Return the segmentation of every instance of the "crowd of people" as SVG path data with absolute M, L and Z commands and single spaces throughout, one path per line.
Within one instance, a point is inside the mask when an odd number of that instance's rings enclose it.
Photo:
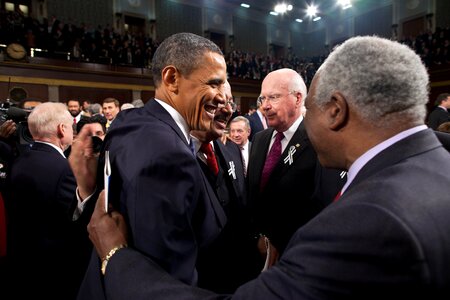
M 79 25 L 69 22 L 64 22 L 55 17 L 40 21 L 29 16 L 25 16 L 19 12 L 8 12 L 3 9 L 0 13 L 1 17 L 0 28 L 0 42 L 6 44 L 17 42 L 25 46 L 28 51 L 32 48 L 38 48 L 46 50 L 38 55 L 67 59 L 67 52 L 71 60 L 78 61 L 101 63 L 116 65 L 125 65 L 137 67 L 151 67 L 151 59 L 159 43 L 147 35 L 126 33 L 121 34 L 109 25 L 94 27 L 83 23 Z M 291 53 L 278 59 L 272 56 L 253 53 L 237 50 L 232 50 L 226 55 L 227 69 L 229 77 L 257 80 L 262 80 L 268 72 L 282 68 L 291 68 L 297 70 L 305 79 L 308 85 L 317 68 L 323 60 L 323 56 L 302 59 Z
M 121 109 L 119 101 L 112 97 L 105 98 L 100 106 L 69 98 L 66 103 L 37 103 L 28 116 L 28 125 L 34 140 L 25 151 L 12 160 L 2 186 L 7 217 L 8 249 L 1 261 L 2 298 L 98 299 L 377 299 L 389 297 L 443 299 L 450 297 L 450 218 L 450 177 L 450 150 L 442 145 L 450 140 L 449 133 L 438 134 L 426 119 L 429 81 L 427 70 L 420 56 L 404 44 L 373 36 L 351 38 L 335 49 L 321 64 L 308 89 L 303 73 L 293 65 L 283 65 L 260 74 L 262 82 L 255 112 L 246 116 L 234 116 L 232 87 L 228 81 L 229 65 L 220 48 L 209 39 L 190 33 L 177 33 L 163 40 L 155 50 L 151 64 L 156 96 L 142 107 Z M 438 96 L 439 123 L 445 123 L 450 96 Z M 12 135 L 14 122 L 5 122 L 0 133 Z M 250 61 L 254 58 L 235 52 L 236 58 Z M 94 139 L 101 138 L 101 148 L 96 150 Z

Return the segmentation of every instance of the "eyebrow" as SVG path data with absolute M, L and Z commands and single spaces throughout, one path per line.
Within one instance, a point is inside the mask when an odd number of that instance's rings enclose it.
M 206 82 L 211 85 L 211 84 L 214 85 L 220 85 L 225 83 L 225 81 L 219 78 L 214 78 L 216 79 L 211 79 Z

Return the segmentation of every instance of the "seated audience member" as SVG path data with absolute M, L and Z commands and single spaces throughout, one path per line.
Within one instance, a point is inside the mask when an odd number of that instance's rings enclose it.
M 85 205 L 76 199 L 76 181 L 68 162 L 63 153 L 73 142 L 73 119 L 63 103 L 46 102 L 35 107 L 28 117 L 28 123 L 34 142 L 29 150 L 24 152 L 14 161 L 11 171 L 11 198 L 9 202 L 10 224 L 11 286 L 25 286 L 25 288 L 11 290 L 17 298 L 75 299 L 80 284 L 85 271 L 92 248 L 87 236 L 86 227 L 88 219 L 80 215 Z M 34 259 L 29 259 L 30 251 L 34 254 Z
M 129 247 L 123 247 L 127 242 L 127 231 L 123 217 L 115 211 L 105 213 L 103 192 L 100 196 L 88 228 L 93 243 L 106 268 L 104 280 L 106 295 L 112 299 L 323 299 L 450 299 L 450 217 L 450 178 L 450 155 L 441 145 L 431 129 L 424 124 L 429 82 L 428 73 L 419 56 L 406 46 L 386 39 L 371 36 L 351 38 L 333 50 L 314 77 L 306 103 L 307 112 L 305 121 L 308 134 L 318 154 L 320 162 L 327 167 L 348 170 L 348 179 L 338 198 L 318 215 L 294 234 L 279 262 L 253 280 L 243 285 L 232 295 L 217 295 L 209 291 L 186 285 L 170 276 L 151 258 Z

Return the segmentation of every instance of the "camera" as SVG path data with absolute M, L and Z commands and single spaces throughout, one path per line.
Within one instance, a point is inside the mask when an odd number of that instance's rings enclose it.
M 32 144 L 33 140 L 31 133 L 29 132 L 27 120 L 30 111 L 24 110 L 14 106 L 12 106 L 10 102 L 7 101 L 0 104 L 0 127 L 6 120 L 11 120 L 16 123 L 17 127 L 16 131 L 12 137 L 15 141 L 21 145 Z

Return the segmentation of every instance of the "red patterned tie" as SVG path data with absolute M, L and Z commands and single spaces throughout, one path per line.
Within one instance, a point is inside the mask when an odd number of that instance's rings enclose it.
M 260 190 L 263 190 L 265 186 L 266 185 L 271 173 L 275 166 L 278 162 L 281 156 L 282 152 L 281 149 L 282 151 L 281 141 L 284 137 L 283 133 L 279 132 L 275 135 L 275 140 L 272 146 L 266 159 L 264 167 L 261 178 L 260 186 Z
M 215 157 L 212 147 L 213 146 L 209 143 L 203 143 L 200 148 L 200 149 L 206 156 L 207 165 L 213 173 L 213 174 L 217 176 L 219 170 L 216 158 Z
M 335 197 L 333 201 L 334 202 L 338 201 L 338 200 L 341 196 L 342 195 L 342 191 L 339 191 Z

